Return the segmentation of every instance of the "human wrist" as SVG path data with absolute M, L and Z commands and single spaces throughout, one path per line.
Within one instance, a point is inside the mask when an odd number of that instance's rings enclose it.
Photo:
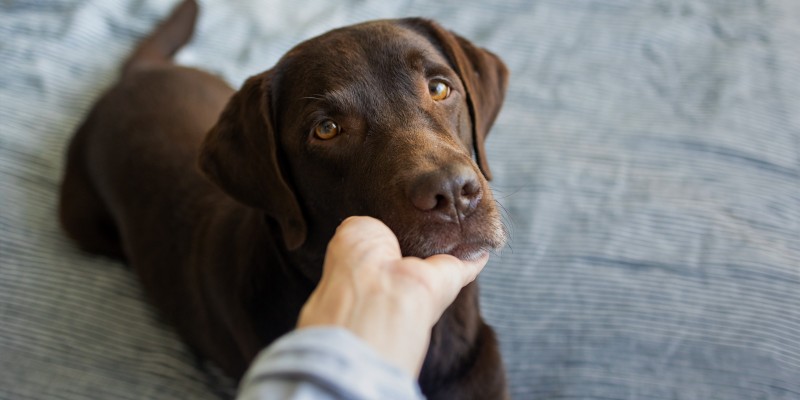
M 360 337 L 371 346 L 390 363 L 406 371 L 413 376 L 418 376 L 429 344 L 432 325 L 428 323 L 428 317 L 423 315 L 426 310 L 418 308 L 411 308 L 411 304 L 406 304 L 402 306 L 376 307 L 376 313 L 371 313 L 369 317 L 358 321 L 352 321 L 347 327 L 356 335 Z
M 376 293 L 366 296 L 368 300 L 356 301 L 350 296 L 344 293 L 339 293 L 334 302 L 316 302 L 312 299 L 301 312 L 297 327 L 301 329 L 317 327 L 334 326 L 346 329 L 369 345 L 388 363 L 403 370 L 413 376 L 418 376 L 429 342 L 432 323 L 428 308 L 422 305 L 423 300 L 418 296 L 400 296 L 389 293 Z
M 275 398 L 273 391 L 266 398 L 259 388 L 291 375 L 299 385 L 320 387 L 324 391 L 333 390 L 344 398 L 355 399 L 423 399 L 416 377 L 388 362 L 370 345 L 350 331 L 339 326 L 315 326 L 299 329 L 280 338 L 259 354 L 242 382 L 239 396 L 244 399 Z

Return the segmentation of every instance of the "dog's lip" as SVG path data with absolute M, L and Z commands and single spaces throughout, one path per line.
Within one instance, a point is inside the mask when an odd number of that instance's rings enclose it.
M 487 255 L 489 251 L 485 245 L 475 244 L 460 244 L 455 246 L 451 249 L 445 252 L 445 253 L 456 257 L 464 261 L 473 261 L 478 260 L 482 258 Z
M 421 258 L 425 258 L 439 254 L 447 254 L 456 257 L 463 261 L 473 261 L 478 260 L 486 256 L 493 247 L 484 243 L 458 243 L 453 245 L 436 249 L 429 249 L 426 251 L 403 251 L 403 254 L 407 256 L 415 256 Z

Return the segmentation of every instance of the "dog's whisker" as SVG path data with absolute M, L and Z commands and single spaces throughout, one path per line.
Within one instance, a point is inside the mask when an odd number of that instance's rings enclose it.
M 495 196 L 496 199 L 505 199 L 515 195 L 524 189 L 528 188 L 524 186 L 517 186 L 511 187 L 511 192 L 506 194 L 506 190 L 501 189 L 493 186 L 492 190 L 495 194 L 499 193 L 504 195 L 500 197 Z
M 500 211 L 500 215 L 501 217 L 500 222 L 503 226 L 507 235 L 509 243 L 512 240 L 514 231 L 513 219 L 511 217 L 510 213 L 506 207 L 501 203 L 499 201 L 495 200 L 496 205 Z

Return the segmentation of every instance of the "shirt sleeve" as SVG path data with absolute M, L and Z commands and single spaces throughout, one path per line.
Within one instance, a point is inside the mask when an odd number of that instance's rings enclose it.
M 237 399 L 242 400 L 393 400 L 420 400 L 424 398 L 415 379 L 407 373 L 383 360 L 375 351 L 360 339 L 345 329 L 332 327 L 320 327 L 296 330 L 284 336 L 262 351 L 256 358 L 241 383 Z

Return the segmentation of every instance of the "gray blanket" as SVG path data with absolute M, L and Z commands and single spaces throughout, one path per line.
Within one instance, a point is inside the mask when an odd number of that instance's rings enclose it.
M 513 241 L 493 258 L 481 278 L 483 311 L 499 333 L 514 399 L 800 399 L 800 50 L 800 0 L 510 0 L 491 3 L 477 0 L 420 1 L 210 0 L 204 2 L 196 39 L 177 56 L 180 62 L 215 71 L 237 87 L 246 77 L 269 67 L 294 44 L 328 29 L 368 19 L 418 15 L 430 17 L 502 56 L 512 72 L 506 104 L 488 140 L 489 160 L 495 176 L 492 186 L 505 209 Z M 115 78 L 120 61 L 174 4 L 172 0 L 7 0 L 0 3 L 0 399 L 69 399 L 214 398 L 230 396 L 235 388 L 212 367 L 194 357 L 144 300 L 133 274 L 118 263 L 79 252 L 60 232 L 55 212 L 65 144 L 91 104 Z

